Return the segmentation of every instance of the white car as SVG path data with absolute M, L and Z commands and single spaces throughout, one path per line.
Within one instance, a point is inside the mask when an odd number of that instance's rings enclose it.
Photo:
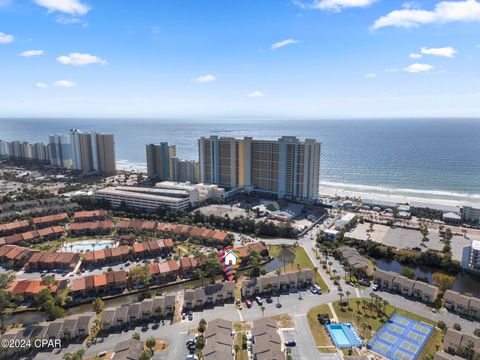
M 379 285 L 378 284 L 374 284 L 372 287 L 373 292 L 374 291 L 378 291 L 379 289 Z

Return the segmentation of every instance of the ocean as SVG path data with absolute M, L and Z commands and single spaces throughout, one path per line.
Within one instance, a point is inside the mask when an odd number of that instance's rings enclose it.
M 240 120 L 210 121 L 118 119 L 4 119 L 0 121 L 0 140 L 19 140 L 33 142 L 47 142 L 50 133 L 67 133 L 70 128 L 78 128 L 85 131 L 110 132 L 115 134 L 116 144 L 116 156 L 119 167 L 141 170 L 146 169 L 145 144 L 166 141 L 177 146 L 177 156 L 187 159 L 198 159 L 197 138 L 213 135 L 236 137 L 252 136 L 259 139 L 276 139 L 285 135 L 292 135 L 301 138 L 314 138 L 322 143 L 321 170 L 321 188 L 340 189 L 365 193 L 377 193 L 462 201 L 480 202 L 480 121 L 468 119 L 420 119 L 362 120 Z

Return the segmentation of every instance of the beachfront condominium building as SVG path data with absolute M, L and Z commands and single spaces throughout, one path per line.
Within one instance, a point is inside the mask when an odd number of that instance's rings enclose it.
M 307 139 L 303 142 L 293 136 L 285 136 L 277 140 L 255 140 L 250 137 L 239 139 L 225 137 L 212 136 L 199 138 L 200 179 L 202 183 L 211 183 L 230 188 L 236 188 L 240 187 L 251 188 L 255 191 L 276 196 L 280 198 L 285 198 L 301 200 L 314 200 L 318 195 L 320 168 L 320 143 L 313 139 Z
M 176 156 L 176 149 L 175 145 L 169 145 L 168 142 L 162 142 L 158 144 L 150 144 L 146 145 L 147 171 L 148 177 L 152 179 L 161 180 L 175 180 L 172 167 L 171 159 Z
M 200 169 L 198 161 L 180 159 L 176 157 L 171 157 L 171 169 L 173 173 L 173 180 L 179 182 L 187 182 L 196 183 L 200 182 Z
M 1 141 L 0 139 L 0 158 L 9 158 L 41 162 L 48 162 L 49 158 L 48 145 L 41 143 L 31 144 L 27 142 L 23 142 L 17 141 L 9 142 Z
M 65 168 L 72 168 L 72 156 L 70 139 L 71 138 L 67 135 L 54 134 L 49 136 L 49 153 L 50 161 L 51 165 L 58 167 Z
M 99 134 L 95 134 L 96 141 L 96 145 L 98 160 L 98 166 L 97 170 L 104 174 L 108 174 L 116 172 L 115 151 L 115 140 L 113 134 Z
M 95 171 L 106 174 L 115 172 L 115 147 L 114 136 L 111 134 L 99 134 L 92 132 L 89 133 L 83 132 L 77 129 L 71 129 L 69 134 L 70 138 L 72 157 L 72 169 L 85 172 Z

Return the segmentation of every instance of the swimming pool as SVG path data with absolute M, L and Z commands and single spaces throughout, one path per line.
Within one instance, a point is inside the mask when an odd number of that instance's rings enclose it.
M 359 348 L 363 346 L 363 341 L 358 334 L 355 328 L 349 323 L 342 323 L 338 324 L 332 324 L 326 325 L 327 330 L 333 342 L 337 348 L 346 348 L 359 347 Z
M 93 241 L 89 240 L 87 241 L 81 241 L 68 243 L 63 247 L 68 251 L 75 252 L 77 253 L 83 251 L 83 252 L 95 250 L 100 250 L 104 249 L 108 247 L 112 248 L 113 246 L 113 241 L 111 240 L 107 240 Z

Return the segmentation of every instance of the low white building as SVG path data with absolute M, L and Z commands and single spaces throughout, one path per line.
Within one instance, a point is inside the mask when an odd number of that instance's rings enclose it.
M 351 212 L 347 213 L 341 218 L 342 219 L 336 221 L 335 224 L 335 229 L 338 230 L 342 230 L 351 225 L 352 225 L 355 220 L 356 220 L 357 216 L 355 213 L 349 213 Z

